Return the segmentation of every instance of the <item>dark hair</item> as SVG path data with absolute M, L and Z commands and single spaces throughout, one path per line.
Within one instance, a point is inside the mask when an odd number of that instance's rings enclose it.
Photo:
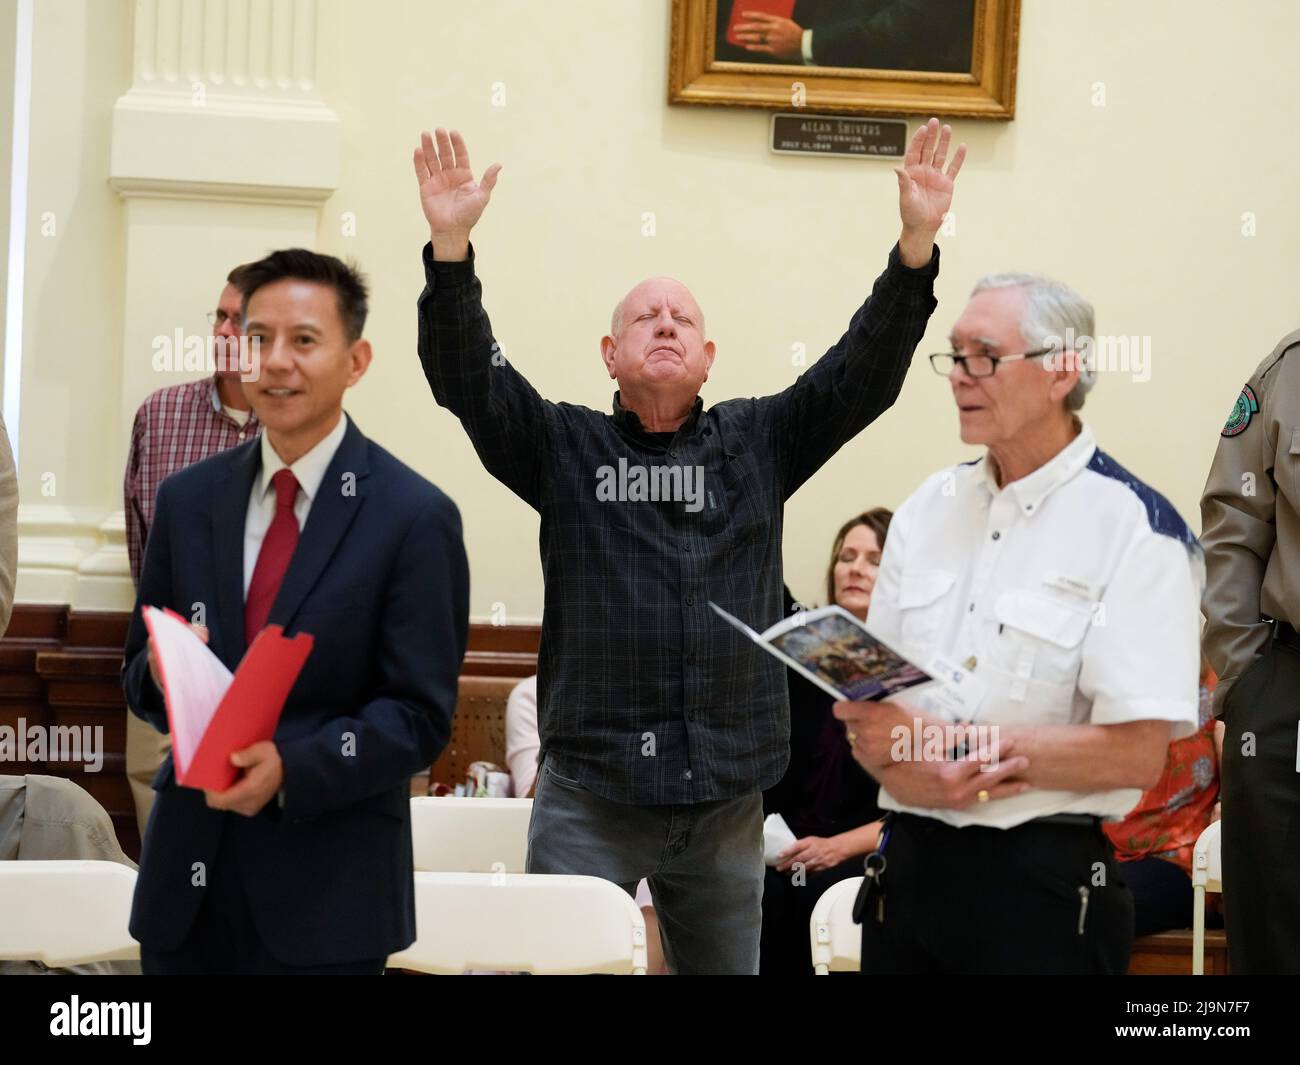
M 368 291 L 364 278 L 356 268 L 335 257 L 300 248 L 277 250 L 261 260 L 238 267 L 228 277 L 241 291 L 243 312 L 246 319 L 249 299 L 260 288 L 287 278 L 327 285 L 335 290 L 339 313 L 350 341 L 355 341 L 361 337 L 368 311 Z
M 873 531 L 882 550 L 884 546 L 888 528 L 894 512 L 882 507 L 878 507 L 867 511 L 849 520 L 839 529 L 834 540 L 826 577 L 827 597 L 827 605 L 836 603 L 834 573 L 838 557 L 848 533 L 857 526 L 865 526 Z

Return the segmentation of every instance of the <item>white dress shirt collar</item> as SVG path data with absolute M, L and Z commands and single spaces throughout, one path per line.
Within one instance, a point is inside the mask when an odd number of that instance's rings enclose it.
M 348 419 L 346 413 L 342 413 L 335 427 L 321 440 L 291 465 L 285 463 L 276 452 L 270 441 L 269 432 L 263 431 L 261 438 L 261 469 L 254 487 L 254 498 L 260 500 L 271 489 L 273 476 L 281 469 L 290 468 L 308 501 L 314 500 L 327 470 L 342 441 L 347 429 Z
M 1067 482 L 1088 465 L 1096 448 L 1095 436 L 1086 424 L 1079 422 L 1080 430 L 1071 442 L 1046 463 L 1027 475 L 1001 488 L 997 485 L 997 468 L 990 452 L 986 452 L 980 463 L 982 476 L 978 482 L 995 498 L 1001 491 L 1010 491 L 1019 509 L 1028 517 L 1054 489 Z

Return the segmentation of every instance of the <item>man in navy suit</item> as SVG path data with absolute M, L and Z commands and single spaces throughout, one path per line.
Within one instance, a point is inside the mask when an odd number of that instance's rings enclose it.
M 448 739 L 468 627 L 468 575 L 458 510 L 442 492 L 365 437 L 342 409 L 343 393 L 364 375 L 373 354 L 362 333 L 368 303 L 364 281 L 336 258 L 291 248 L 249 266 L 242 285 L 245 333 L 259 348 L 260 376 L 243 387 L 265 430 L 261 438 L 211 457 L 166 479 L 159 490 L 125 651 L 123 685 L 129 707 L 165 732 L 167 718 L 140 606 L 168 607 L 188 618 L 223 664 L 234 671 L 255 634 L 268 623 L 314 636 L 314 647 L 285 705 L 275 736 L 231 755 L 242 777 L 221 793 L 179 787 L 169 757 L 153 781 L 157 799 L 146 832 L 129 930 L 140 942 L 145 973 L 268 972 L 380 973 L 388 955 L 409 945 L 415 936 L 408 779 L 434 761 Z

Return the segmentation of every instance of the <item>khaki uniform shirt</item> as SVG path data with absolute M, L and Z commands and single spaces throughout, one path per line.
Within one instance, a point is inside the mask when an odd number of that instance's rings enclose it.
M 1300 330 L 1285 337 L 1256 370 L 1243 389 L 1224 428 L 1201 502 L 1203 547 L 1206 555 L 1207 584 L 1202 607 L 1207 620 L 1203 650 L 1219 678 L 1214 700 L 1217 714 L 1234 680 L 1263 652 L 1272 634 L 1265 617 L 1285 621 L 1300 631 Z

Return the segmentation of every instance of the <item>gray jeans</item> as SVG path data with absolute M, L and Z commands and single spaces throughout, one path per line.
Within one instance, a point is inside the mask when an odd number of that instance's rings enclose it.
M 613 881 L 633 896 L 640 879 L 648 880 L 668 964 L 678 974 L 757 974 L 764 876 L 761 793 L 689 805 L 630 805 L 607 800 L 573 781 L 555 774 L 546 760 L 540 769 L 528 835 L 527 871 L 531 873 L 591 875 Z

